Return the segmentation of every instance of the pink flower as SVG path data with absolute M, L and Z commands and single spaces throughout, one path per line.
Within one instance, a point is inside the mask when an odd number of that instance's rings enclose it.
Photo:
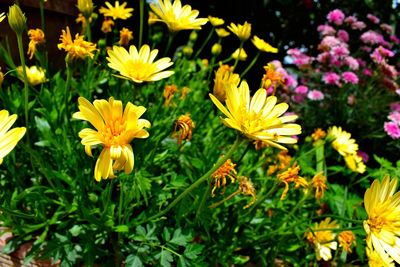
M 357 155 L 361 157 L 364 163 L 367 163 L 369 160 L 369 155 L 365 152 L 361 150 L 358 150 L 357 153 Z
M 307 95 L 307 96 L 310 100 L 314 100 L 317 101 L 322 100 L 324 99 L 324 95 L 321 91 L 317 90 L 310 90 Z
M 366 68 L 363 70 L 363 74 L 366 76 L 367 76 L 371 77 L 373 74 L 372 70 L 368 68 Z
M 349 40 L 349 33 L 348 35 L 347 31 L 343 30 L 339 30 L 337 33 L 337 37 L 342 41 L 347 43 Z
M 299 85 L 301 86 L 297 86 L 294 91 L 296 92 L 294 93 L 301 94 L 306 94 L 308 91 L 308 87 L 303 85 Z
M 380 19 L 377 17 L 371 14 L 367 14 L 367 17 L 372 23 L 377 24 L 380 22 Z
M 354 73 L 350 71 L 347 71 L 342 73 L 342 77 L 345 83 L 358 84 L 359 80 L 357 75 Z
M 287 54 L 293 59 L 293 64 L 294 64 L 299 67 L 306 66 L 311 64 L 313 60 L 313 58 L 303 53 L 303 52 L 296 48 L 295 48 L 287 50 Z
M 350 56 L 348 56 L 344 58 L 344 63 L 352 70 L 358 70 L 359 68 L 359 62 L 354 58 Z
M 367 44 L 381 44 L 385 43 L 384 39 L 382 35 L 374 31 L 370 30 L 368 31 L 363 33 L 360 37 L 361 41 Z
M 366 26 L 367 25 L 363 22 L 361 21 L 357 21 L 351 24 L 351 28 L 354 30 L 363 30 Z
M 354 16 L 349 16 L 345 18 L 344 22 L 350 24 L 352 24 L 358 21 L 358 19 Z
M 393 122 L 398 123 L 396 124 L 400 125 L 400 111 L 393 111 L 389 113 L 388 118 L 390 120 Z
M 337 25 L 341 25 L 343 22 L 345 17 L 344 13 L 340 10 L 339 9 L 335 9 L 335 10 L 329 12 L 327 16 L 328 21 Z
M 384 125 L 384 129 L 387 134 L 392 138 L 395 139 L 399 139 L 400 137 L 400 128 L 398 124 L 390 121 L 391 122 L 385 122 Z
M 391 78 L 396 79 L 397 79 L 398 73 L 395 67 L 391 65 L 384 61 L 383 63 L 382 61 L 380 65 L 379 65 L 382 72 L 382 73 Z
M 370 56 L 373 60 L 375 62 L 379 64 L 381 64 L 386 61 L 387 56 L 388 57 L 392 57 L 394 56 L 394 52 L 381 46 L 380 46 L 376 48 Z
M 298 95 L 294 95 L 292 96 L 292 100 L 297 103 L 303 103 L 305 99 L 305 95 L 297 94 Z
M 324 53 L 320 53 L 317 57 L 317 61 L 324 64 L 324 63 L 328 63 L 330 57 L 330 53 L 328 52 L 322 52 Z
M 350 52 L 349 51 L 346 45 L 342 44 L 339 45 L 334 47 L 333 46 L 332 51 L 333 55 L 339 57 L 343 57 L 349 55 Z
M 340 76 L 337 74 L 333 72 L 328 72 L 324 74 L 322 80 L 323 80 L 325 84 L 338 85 L 340 80 Z
M 386 33 L 390 35 L 391 33 L 392 35 L 394 31 L 392 26 L 388 25 L 389 24 L 382 23 L 380 26 L 382 30 L 386 32 Z
M 390 105 L 390 107 L 392 111 L 396 111 L 400 112 L 400 102 L 392 102 Z
M 326 25 L 319 25 L 317 28 L 317 29 L 320 33 L 322 36 L 329 35 L 333 35 L 337 32 L 336 31 L 332 26 L 328 25 L 324 24 Z
M 297 80 L 292 76 L 287 74 L 284 78 L 284 82 L 286 86 L 291 87 L 296 87 L 297 85 Z
M 332 48 L 332 47 L 340 45 L 342 42 L 337 38 L 333 36 L 325 36 L 322 40 L 320 44 L 320 46 L 328 48 Z
M 398 38 L 396 37 L 398 36 L 392 35 L 389 37 L 391 41 L 397 44 L 400 44 L 400 39 Z

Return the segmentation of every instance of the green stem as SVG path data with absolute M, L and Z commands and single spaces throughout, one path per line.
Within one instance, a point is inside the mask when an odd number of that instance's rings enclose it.
M 243 72 L 240 77 L 242 79 L 247 73 L 254 65 L 258 59 L 261 53 L 259 50 L 257 54 L 252 61 L 248 66 Z
M 28 89 L 29 84 L 28 83 L 28 79 L 26 69 L 26 65 L 24 56 L 23 45 L 22 36 L 21 34 L 17 34 L 17 39 L 19 54 L 22 68 L 24 85 L 24 101 L 25 121 L 26 127 L 30 126 L 29 125 L 29 115 L 28 111 L 29 105 L 29 93 Z M 26 132 L 27 138 L 27 144 L 30 145 L 29 131 Z
M 174 38 L 176 34 L 177 33 L 171 32 L 169 32 L 167 44 L 164 54 L 164 56 L 168 55 L 168 53 L 170 49 Z
M 201 201 L 196 213 L 196 220 L 198 220 L 201 212 L 202 212 L 203 209 L 205 205 L 205 203 L 207 199 L 210 194 L 211 190 L 211 186 L 209 185 L 206 190 L 205 190 Z
M 316 155 L 316 162 L 317 164 L 316 169 L 317 173 L 322 172 L 326 177 L 326 169 L 324 151 L 324 142 L 323 140 L 319 140 L 315 143 L 316 151 L 315 149 Z
M 40 8 L 41 25 L 41 29 L 44 33 L 45 31 L 45 22 L 44 7 L 44 0 L 40 0 L 39 2 Z
M 252 212 L 256 207 L 266 199 L 272 195 L 278 187 L 278 183 L 274 182 L 273 186 L 270 189 L 266 194 L 261 196 L 262 197 L 258 197 L 256 202 L 249 208 L 248 213 L 248 214 Z
M 233 67 L 233 71 L 235 70 L 239 60 L 240 56 L 243 46 L 244 42 L 242 40 L 239 47 L 239 51 L 237 56 L 235 60 L 234 66 Z
M 139 50 L 142 44 L 143 33 L 144 21 L 144 0 L 140 0 L 140 17 L 139 34 L 139 42 L 138 44 Z
M 243 139 L 241 139 L 240 135 L 238 135 L 234 143 L 228 152 L 223 156 L 225 157 L 220 158 L 214 166 L 205 174 L 190 186 L 183 192 L 172 202 L 163 210 L 155 215 L 152 216 L 147 219 L 143 222 L 142 223 L 152 220 L 153 220 L 164 215 L 183 199 L 185 197 L 196 188 L 210 177 L 221 165 L 225 163 L 225 161 L 231 157 L 233 153 L 241 143 L 242 143 Z
M 197 58 L 200 54 L 204 48 L 207 43 L 208 43 L 214 32 L 214 28 L 212 28 L 209 34 L 199 49 L 196 53 L 194 57 L 195 58 Z
M 85 31 L 87 38 L 87 39 L 90 43 L 92 39 L 91 31 L 90 22 L 90 17 L 88 16 L 89 17 L 85 17 L 86 22 Z

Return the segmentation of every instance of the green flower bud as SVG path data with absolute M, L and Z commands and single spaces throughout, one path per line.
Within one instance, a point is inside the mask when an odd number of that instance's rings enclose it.
M 27 20 L 25 16 L 20 8 L 17 4 L 13 4 L 15 5 L 9 7 L 8 18 L 9 25 L 16 34 L 22 34 L 26 28 L 26 20 Z
M 197 40 L 198 36 L 197 32 L 196 31 L 192 31 L 189 37 L 189 40 L 193 42 L 195 42 Z
M 101 48 L 105 48 L 106 46 L 106 41 L 103 37 L 102 39 L 99 39 L 98 43 L 98 47 Z
M 92 0 L 78 0 L 77 3 L 77 7 L 81 13 L 82 13 L 84 17 L 89 18 L 91 18 L 90 17 L 92 13 L 94 8 Z
M 211 51 L 212 55 L 215 55 L 216 56 L 220 54 L 222 50 L 222 48 L 221 44 L 217 43 L 213 45 Z
M 183 49 L 183 54 L 186 56 L 190 57 L 193 53 L 193 48 L 189 47 L 190 46 L 185 46 Z

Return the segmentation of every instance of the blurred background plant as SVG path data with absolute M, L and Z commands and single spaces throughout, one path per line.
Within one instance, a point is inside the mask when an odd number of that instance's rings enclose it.
M 202 7 L 178 1 L 95 2 L 84 0 L 73 2 L 73 10 L 61 24 L 50 23 L 53 15 L 47 8 L 55 3 L 50 1 L 17 6 L 9 3 L 10 10 L 0 24 L 7 33 L 0 46 L 2 63 L 1 108 L 4 119 L 3 134 L 14 124 L 17 135 L 0 148 L 3 161 L 0 170 L 0 218 L 3 235 L 2 253 L 17 256 L 25 263 L 47 259 L 46 265 L 65 266 L 249 266 L 365 265 L 375 260 L 397 260 L 398 244 L 385 253 L 367 240 L 386 240 L 377 233 L 377 221 L 389 218 L 376 216 L 373 209 L 364 207 L 363 194 L 375 179 L 372 191 L 383 198 L 365 197 L 384 216 L 396 212 L 386 207 L 398 207 L 395 194 L 400 163 L 395 153 L 399 143 L 393 123 L 398 123 L 397 89 L 388 89 L 384 79 L 390 79 L 392 85 L 397 85 L 396 56 L 398 44 L 392 16 L 397 9 L 382 3 L 382 13 L 361 21 L 361 14 L 354 22 L 365 23 L 367 28 L 348 30 L 347 36 L 341 27 L 349 27 L 350 6 L 335 7 L 318 2 L 302 2 L 283 13 L 283 3 L 256 1 L 240 6 L 254 13 L 250 17 L 234 17 L 218 12 L 216 3 Z M 299 5 L 308 10 L 304 30 L 288 35 L 291 23 L 299 23 L 300 16 L 289 16 Z M 357 46 L 365 32 L 379 39 L 368 53 Z M 258 12 L 272 13 L 269 31 L 260 27 Z M 323 74 L 334 72 L 339 76 L 337 84 L 326 84 Z M 288 64 L 288 52 L 294 61 L 299 54 L 311 64 Z M 385 229 L 396 237 L 399 231 L 384 224 Z M 319 61 L 316 53 L 322 53 L 329 61 Z M 391 141 L 386 145 L 376 145 L 383 139 Z M 382 37 L 371 33 L 370 29 L 379 30 Z M 330 93 L 333 89 L 342 90 L 342 95 Z M 249 8 L 257 5 L 276 8 Z M 386 199 L 391 205 L 380 205 Z M 383 27 L 385 17 L 390 24 Z

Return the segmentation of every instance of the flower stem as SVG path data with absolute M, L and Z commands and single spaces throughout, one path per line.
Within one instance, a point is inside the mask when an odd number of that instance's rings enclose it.
M 214 32 L 214 28 L 212 28 L 212 29 L 207 37 L 199 49 L 196 53 L 194 57 L 195 58 L 197 58 L 200 54 L 204 48 L 207 43 L 208 43 Z
M 41 25 L 41 29 L 44 33 L 45 31 L 45 22 L 44 7 L 44 0 L 39 0 L 40 9 Z
M 29 117 L 28 113 L 29 103 L 28 79 L 26 70 L 26 66 L 23 48 L 22 34 L 17 34 L 17 40 L 19 53 L 22 69 L 24 85 L 24 101 L 25 121 L 26 127 L 28 127 L 29 123 Z M 27 138 L 27 142 L 28 146 L 30 144 L 29 131 L 26 132 Z
M 209 178 L 217 169 L 225 163 L 225 161 L 231 157 L 233 153 L 237 148 L 243 141 L 243 139 L 241 139 L 240 135 L 238 135 L 234 143 L 224 157 L 220 158 L 214 166 L 205 174 L 190 186 L 183 192 L 172 202 L 163 210 L 155 215 L 150 217 L 143 222 L 142 223 L 146 222 L 147 221 L 153 220 L 164 215 L 165 214 L 170 210 L 192 191 Z
M 164 56 L 168 55 L 169 50 L 170 50 L 173 40 L 175 36 L 175 33 L 173 32 L 169 32 L 167 44 L 164 54 Z
M 242 79 L 247 73 L 254 65 L 258 59 L 261 53 L 259 50 L 257 54 L 252 61 L 248 66 L 243 72 L 240 77 Z
M 142 44 L 143 33 L 144 21 L 144 0 L 140 0 L 140 17 L 139 34 L 139 40 L 138 47 L 140 48 Z
M 239 47 L 237 58 L 236 56 L 235 62 L 233 67 L 233 71 L 234 71 L 238 63 L 240 56 L 243 46 L 244 42 L 242 40 Z

